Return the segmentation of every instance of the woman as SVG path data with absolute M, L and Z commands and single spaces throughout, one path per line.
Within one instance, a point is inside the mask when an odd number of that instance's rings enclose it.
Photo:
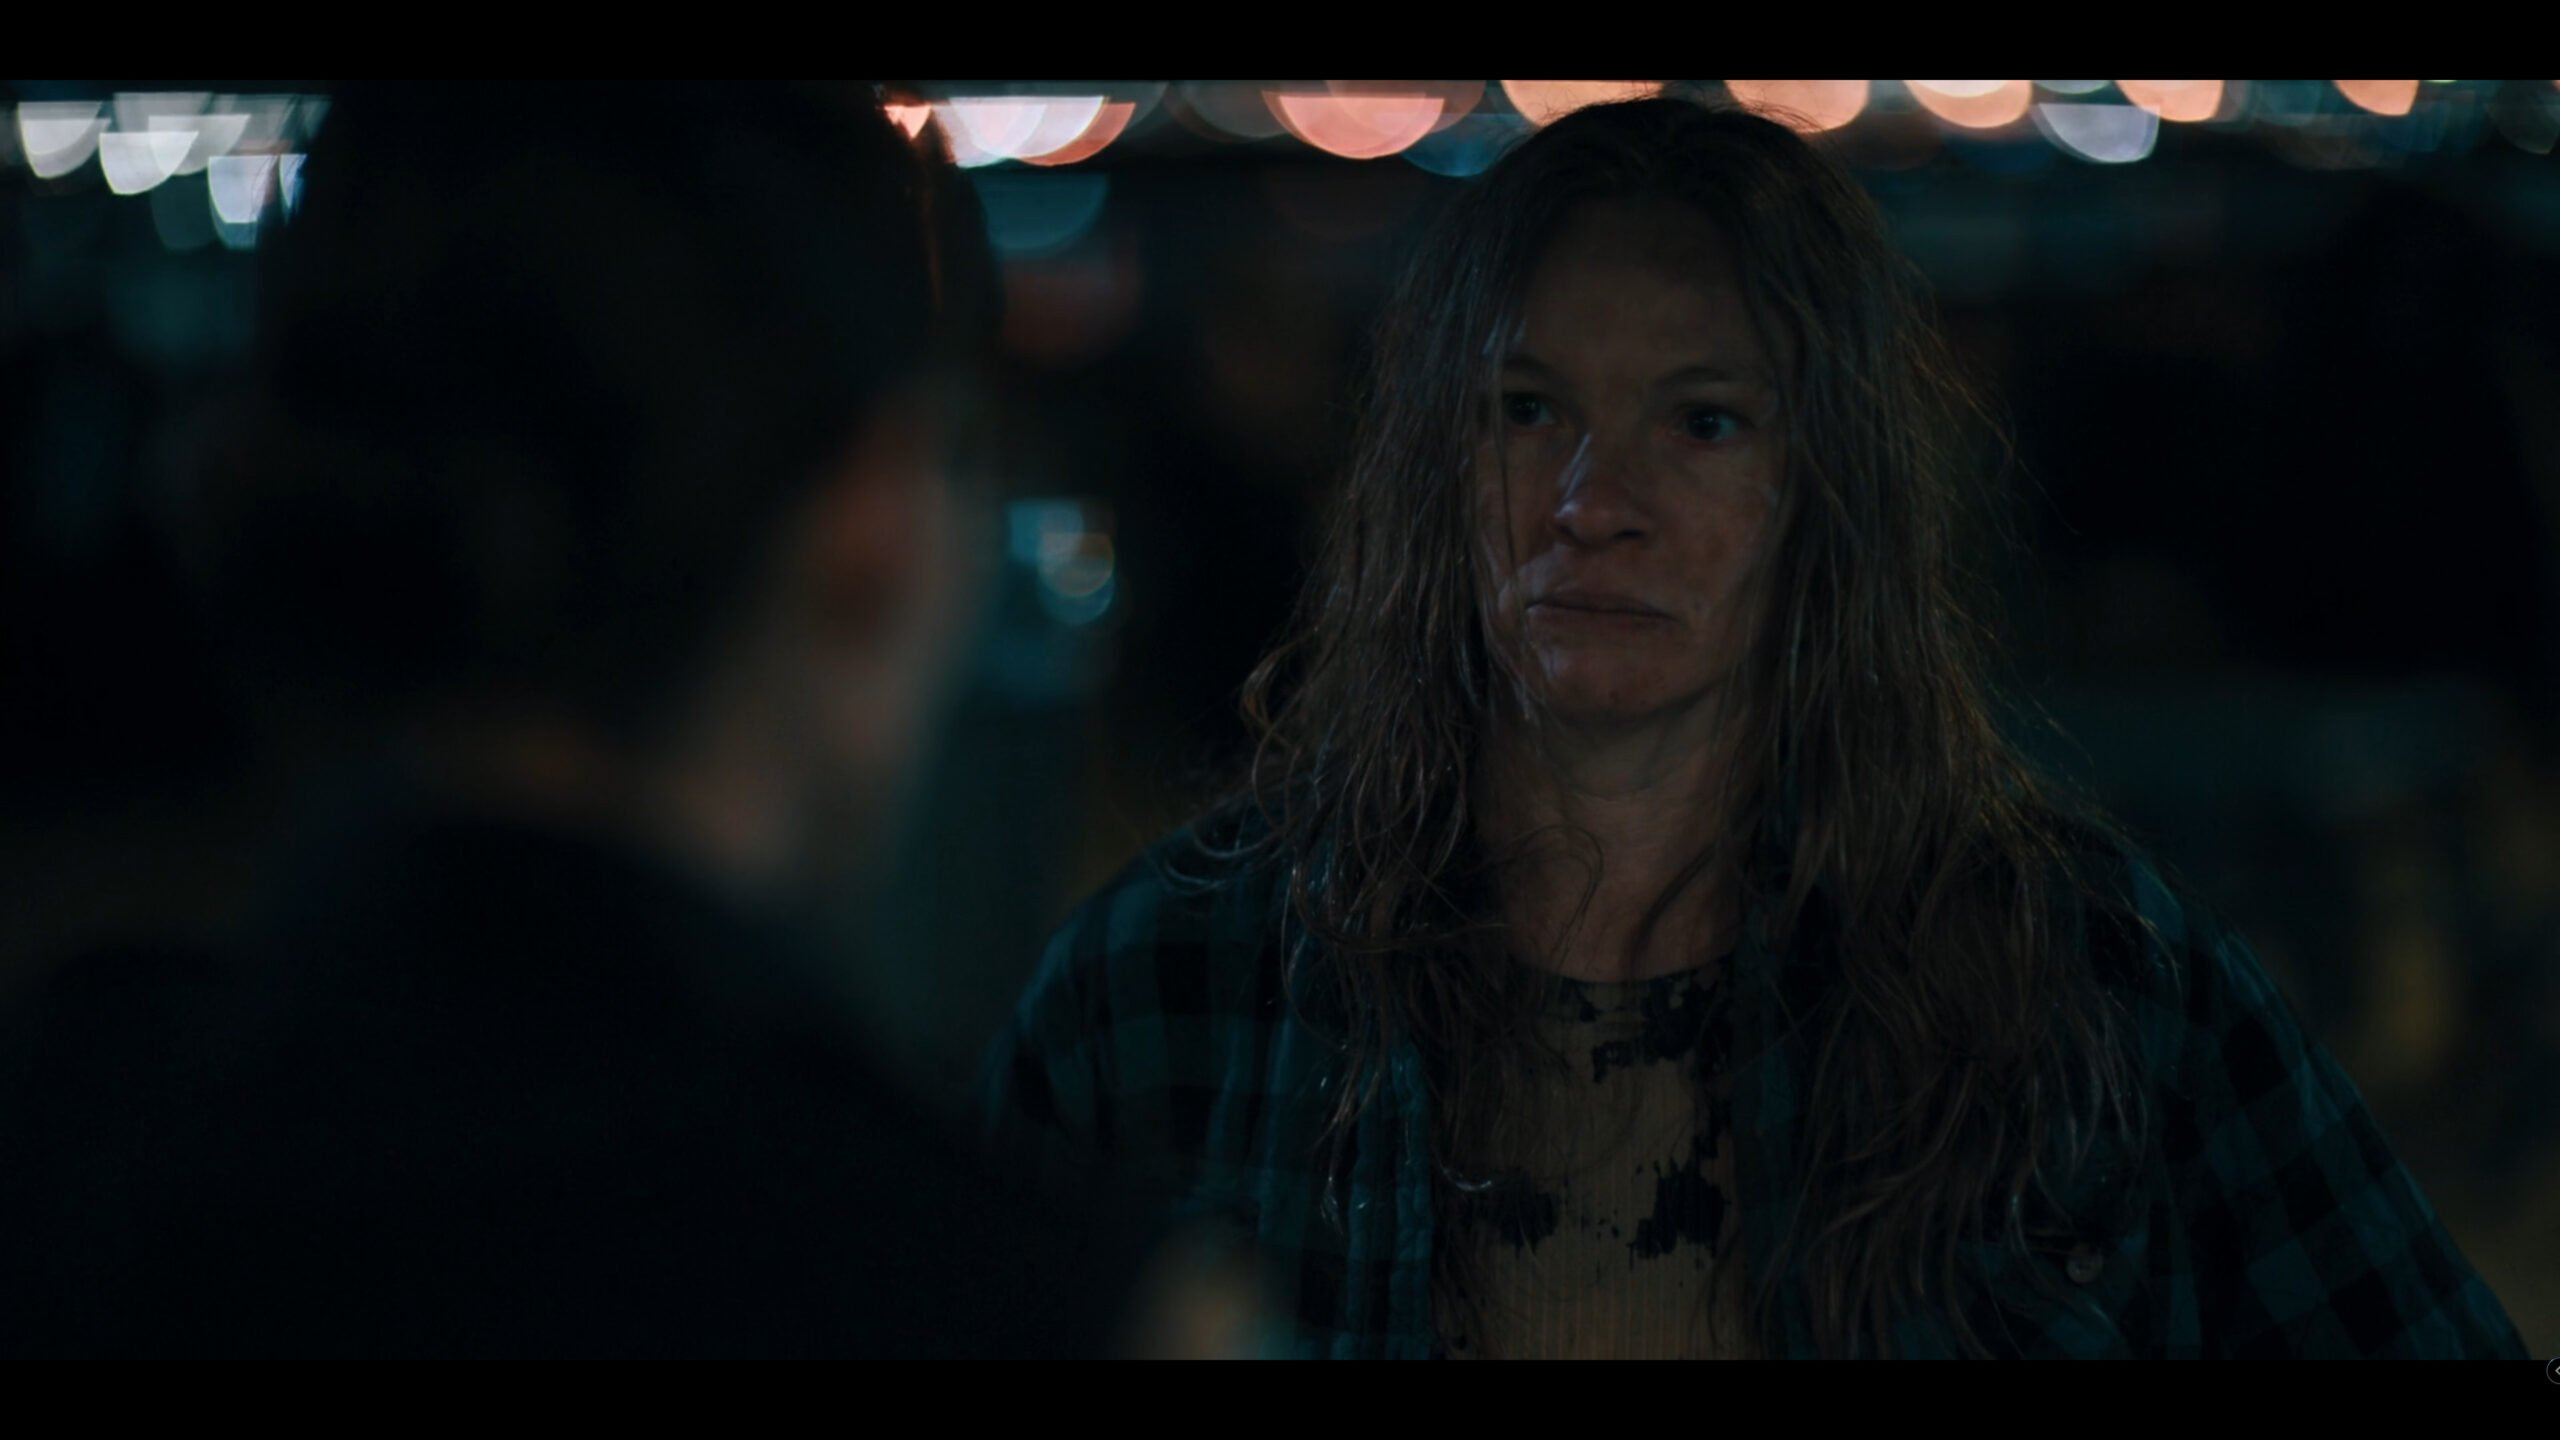
M 2344 1074 L 2302 1033 L 2248 951 L 2024 766 L 1989 721 L 1976 634 L 1956 597 L 1969 411 L 1864 193 L 1789 129 L 1758 117 L 1666 99 L 1583 110 L 1529 139 L 1451 206 L 1391 303 L 1343 501 L 1292 635 L 1253 674 L 1244 702 L 1261 744 L 1237 792 L 1089 901 L 1060 933 L 995 1060 L 994 1131 L 1010 1156 L 1050 1166 L 1094 1158 L 1149 1174 L 1193 1213 L 1231 1218 L 1270 1258 L 1287 1354 L 1344 1356 L 2522 1354 L 2519 1337 L 2384 1144 Z

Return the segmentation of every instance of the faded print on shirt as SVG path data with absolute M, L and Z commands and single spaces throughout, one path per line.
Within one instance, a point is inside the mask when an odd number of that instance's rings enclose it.
M 1707 1358 L 1742 1354 L 1718 1267 L 1738 1239 L 1726 1082 L 1733 1023 L 1722 963 L 1643 981 L 1607 985 L 1557 977 L 1536 1021 L 1536 1063 L 1516 1102 L 1525 1109 L 1508 1152 L 1496 1154 L 1486 1183 L 1453 1189 L 1443 1221 L 1445 1243 L 1467 1247 L 1465 1261 L 1440 1288 L 1435 1311 L 1444 1350 L 1457 1358 Z

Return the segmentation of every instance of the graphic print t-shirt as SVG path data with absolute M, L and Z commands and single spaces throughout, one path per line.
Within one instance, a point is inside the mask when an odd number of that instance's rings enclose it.
M 1722 963 L 1633 983 L 1607 984 L 1556 978 L 1537 1019 L 1534 1067 L 1515 1103 L 1524 1106 L 1513 1144 L 1478 1178 L 1454 1191 L 1444 1221 L 1444 1243 L 1467 1247 L 1459 1281 L 1442 1285 L 1436 1308 L 1445 1352 L 1457 1358 L 1717 1358 L 1744 1353 L 1730 1318 L 1730 1279 L 1717 1268 L 1740 1233 L 1734 1210 L 1726 1078 L 1733 1029 Z

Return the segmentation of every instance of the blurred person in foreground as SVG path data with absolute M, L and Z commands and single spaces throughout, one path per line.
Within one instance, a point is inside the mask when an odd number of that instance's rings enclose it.
M 256 924 L 220 959 L 135 951 L 67 966 L 0 1056 L 0 1351 L 139 1356 L 1103 1356 L 1187 1346 L 1148 1327 L 1192 1292 L 1144 1280 L 1152 1236 L 987 1181 L 873 1069 L 853 1037 L 817 901 L 855 881 L 918 745 L 965 570 L 947 453 L 972 350 L 994 323 L 993 264 L 968 194 L 855 87 L 359 88 L 336 98 L 293 217 L 267 238 L 254 384 L 202 497 L 215 589 L 270 718 L 330 790 L 325 814 L 303 825 Z
M 1972 413 L 1872 202 L 1832 160 L 1773 120 L 1669 98 L 1581 110 L 1528 138 L 1450 205 L 1389 305 L 1341 502 L 1294 628 L 1244 690 L 1259 748 L 1235 791 L 1112 882 L 1064 925 L 990 1064 L 990 1128 L 999 1152 L 1029 1170 L 1116 1169 L 1260 1242 L 1293 1353 L 1307 1357 L 2522 1356 L 2521 1339 L 2377 1130 L 2348 1076 L 2306 1035 L 2249 950 L 2098 817 L 2033 775 L 1990 723 L 1965 514 L 1982 467 L 1964 432 Z

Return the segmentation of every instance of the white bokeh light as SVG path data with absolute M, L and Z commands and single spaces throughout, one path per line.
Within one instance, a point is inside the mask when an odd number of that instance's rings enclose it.
M 203 172 L 213 159 L 230 153 L 239 145 L 252 118 L 245 112 L 209 113 L 189 116 L 154 116 L 147 127 L 153 131 L 192 131 L 196 140 L 173 173 L 178 176 Z
M 1024 160 L 1069 148 L 1103 116 L 1107 97 L 1095 95 L 1070 97 L 955 97 L 933 106 L 952 145 L 955 162 L 973 168 L 1006 160 Z
M 2097 164 L 2124 164 L 2139 161 L 2152 154 L 2162 119 L 2153 111 L 2132 105 L 2089 103 L 2076 104 L 2046 103 L 2035 106 L 2032 113 L 2038 129 L 2059 148 L 2076 157 Z
M 208 191 L 211 205 L 218 219 L 229 225 L 254 225 L 273 198 L 278 160 L 273 155 L 217 157 L 208 168 Z
M 100 164 L 110 190 L 122 196 L 149 192 L 172 177 L 198 139 L 194 130 L 162 129 L 135 133 L 111 132 L 99 137 L 98 152 Z
M 114 130 L 139 133 L 152 130 L 156 119 L 189 117 L 202 113 L 212 101 L 212 95 L 202 92 L 120 92 L 112 98 Z
M 32 102 L 18 105 L 16 119 L 21 151 L 31 171 L 41 178 L 60 178 L 80 168 L 96 151 L 101 129 L 102 103 L 94 102 Z

